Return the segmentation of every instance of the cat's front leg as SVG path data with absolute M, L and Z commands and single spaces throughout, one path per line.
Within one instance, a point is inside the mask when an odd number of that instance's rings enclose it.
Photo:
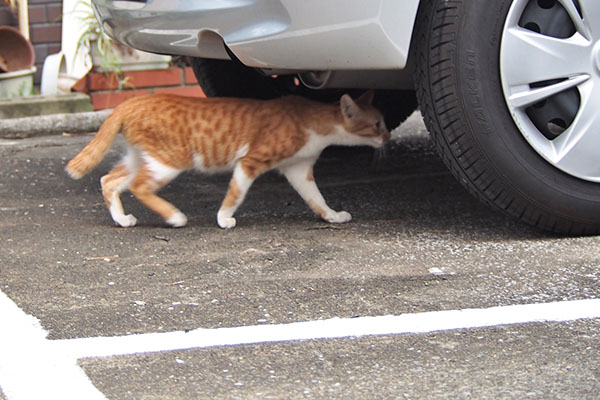
M 255 179 L 249 177 L 244 170 L 241 163 L 238 163 L 235 168 L 233 175 L 230 181 L 228 190 L 217 215 L 217 222 L 219 226 L 224 229 L 233 229 L 236 225 L 236 220 L 233 216 L 243 201 L 248 190 Z
M 322 218 L 331 223 L 345 223 L 351 221 L 352 217 L 350 213 L 346 211 L 340 211 L 338 212 L 331 210 L 333 212 Z
M 352 219 L 351 214 L 345 211 L 335 211 L 329 207 L 319 190 L 314 179 L 313 172 L 313 167 L 315 160 L 310 160 L 312 161 L 286 166 L 279 169 L 285 175 L 289 182 L 314 212 L 328 222 L 333 223 L 343 223 L 348 222 Z

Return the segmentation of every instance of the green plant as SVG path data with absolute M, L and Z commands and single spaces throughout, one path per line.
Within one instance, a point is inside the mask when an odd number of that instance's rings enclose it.
M 123 78 L 119 54 L 126 54 L 132 50 L 121 45 L 113 40 L 103 32 L 98 21 L 95 16 L 89 0 L 80 0 L 77 4 L 74 12 L 82 22 L 85 28 L 78 39 L 77 52 L 83 47 L 90 50 L 91 56 L 95 53 L 100 61 L 100 69 L 107 75 L 115 75 L 118 79 L 119 90 L 123 88 L 127 85 L 129 78 Z
M 22 82 L 19 86 L 16 91 L 8 94 L 9 99 L 10 98 L 34 96 L 38 94 L 38 91 L 32 86 L 26 82 Z

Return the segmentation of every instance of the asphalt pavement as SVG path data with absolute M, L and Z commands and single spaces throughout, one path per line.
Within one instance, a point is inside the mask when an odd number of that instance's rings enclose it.
M 223 231 L 216 225 L 216 213 L 227 188 L 229 175 L 183 174 L 160 193 L 180 208 L 190 220 L 184 229 L 171 229 L 127 194 L 123 195 L 125 210 L 139 219 L 136 228 L 115 228 L 100 194 L 99 179 L 119 160 L 121 140 L 94 171 L 77 182 L 64 174 L 64 166 L 90 139 L 91 135 L 67 135 L 0 141 L 0 313 L 0 388 L 0 399 L 27 398 L 27 393 L 61 393 L 63 398 L 160 399 L 399 399 L 524 399 L 600 399 L 600 314 L 600 255 L 599 237 L 559 237 L 540 232 L 493 212 L 471 197 L 451 176 L 436 155 L 418 113 L 398 130 L 385 155 L 369 149 L 327 150 L 315 168 L 315 178 L 331 208 L 352 213 L 351 223 L 333 226 L 316 218 L 280 174 L 270 173 L 257 180 L 237 214 L 237 228 Z M 415 318 L 384 333 L 376 331 L 386 316 Z M 425 321 L 431 325 L 419 333 L 411 328 Z M 314 322 L 327 323 L 322 331 Z M 353 333 L 356 325 L 366 333 Z

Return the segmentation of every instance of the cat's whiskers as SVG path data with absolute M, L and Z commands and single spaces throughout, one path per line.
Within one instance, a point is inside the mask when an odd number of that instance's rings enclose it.
M 386 163 L 390 153 L 389 148 L 389 141 L 388 143 L 380 147 L 373 149 L 371 165 L 371 169 L 374 171 L 381 171 Z

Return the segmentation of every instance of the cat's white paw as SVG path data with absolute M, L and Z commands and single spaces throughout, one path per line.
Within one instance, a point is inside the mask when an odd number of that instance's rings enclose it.
M 223 217 L 219 217 L 217 222 L 220 227 L 224 229 L 231 229 L 235 227 L 236 225 L 236 219 L 232 217 L 227 217 L 229 218 Z
M 325 218 L 328 222 L 333 223 L 345 223 L 351 221 L 352 217 L 351 214 L 345 211 L 341 211 L 339 212 L 335 212 Z
M 188 221 L 187 217 L 182 213 L 180 212 L 175 212 L 171 217 L 166 220 L 167 223 L 173 227 L 176 228 L 182 227 L 186 225 Z
M 124 227 L 131 227 L 135 226 L 137 222 L 137 218 L 136 218 L 131 214 L 127 215 L 122 215 L 115 219 L 115 223 L 119 226 Z

